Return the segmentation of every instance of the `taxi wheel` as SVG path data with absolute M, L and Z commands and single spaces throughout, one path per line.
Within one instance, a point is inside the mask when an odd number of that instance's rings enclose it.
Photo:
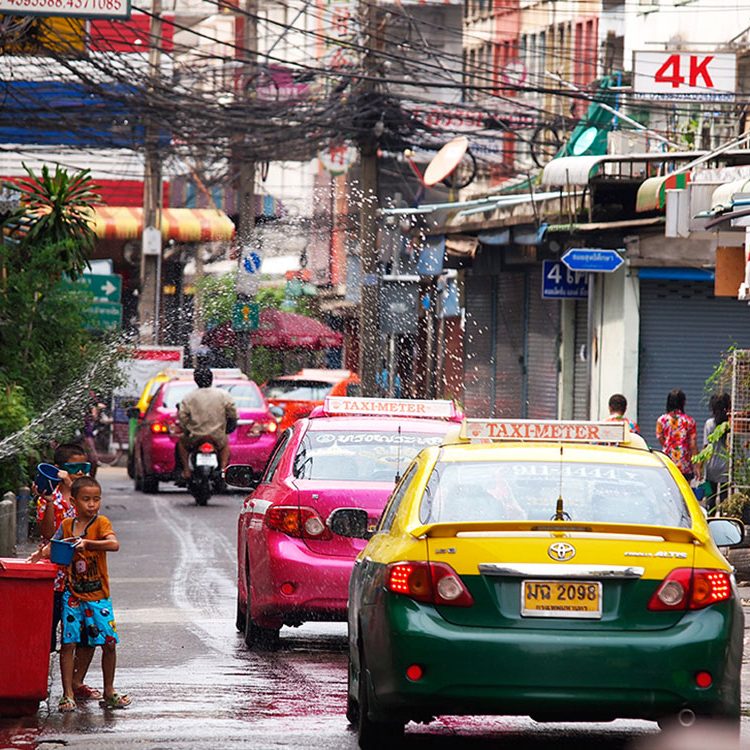
M 237 596 L 236 613 L 236 623 L 235 623 L 237 631 L 244 634 L 245 629 L 246 625 L 246 616 L 245 611 L 242 610 L 240 603 L 239 592 Z
M 135 479 L 136 475 L 135 474 L 135 460 L 134 453 L 130 452 L 128 456 L 127 463 L 127 474 L 130 479 Z
M 358 695 L 357 722 L 358 742 L 361 750 L 380 750 L 384 748 L 396 748 L 400 746 L 403 739 L 404 729 L 404 723 L 396 722 L 374 721 L 369 716 L 369 688 L 365 663 L 360 652 L 360 671 L 358 683 Z
M 278 649 L 280 638 L 280 629 L 264 627 L 258 625 L 253 621 L 251 613 L 251 588 L 249 574 L 247 579 L 247 598 L 245 614 L 244 631 L 244 640 L 248 649 L 255 649 L 272 651 Z

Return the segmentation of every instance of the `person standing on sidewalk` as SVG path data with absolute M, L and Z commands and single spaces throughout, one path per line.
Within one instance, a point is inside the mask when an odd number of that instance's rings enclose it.
M 693 457 L 697 454 L 697 432 L 695 420 L 685 413 L 686 395 L 681 389 L 673 389 L 668 395 L 666 405 L 666 412 L 657 419 L 656 426 L 656 435 L 663 450 L 675 464 L 688 482 L 700 475 L 700 466 L 692 462 Z
M 117 635 L 114 613 L 110 595 L 106 553 L 119 551 L 119 543 L 108 518 L 98 514 L 101 507 L 101 487 L 95 479 L 87 476 L 75 480 L 71 490 L 71 499 L 76 511 L 76 518 L 66 518 L 55 533 L 53 540 L 76 539 L 73 561 L 69 566 L 65 592 L 63 596 L 62 625 L 62 645 L 60 653 L 60 664 L 63 692 L 59 705 L 60 712 L 71 712 L 77 709 L 73 683 L 76 651 L 82 648 L 93 650 L 97 645 L 102 647 L 103 696 L 99 705 L 107 709 L 126 708 L 132 702 L 128 696 L 117 693 L 114 687 Z M 51 545 L 47 545 L 36 552 L 28 559 L 33 562 L 50 557 Z

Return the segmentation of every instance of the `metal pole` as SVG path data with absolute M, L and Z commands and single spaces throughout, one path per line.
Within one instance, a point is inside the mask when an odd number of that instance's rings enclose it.
M 250 302 L 255 292 L 257 273 L 248 273 L 244 267 L 254 250 L 255 220 L 255 175 L 256 163 L 247 146 L 244 134 L 239 136 L 235 152 L 235 163 L 239 164 L 236 180 L 237 208 L 239 216 L 238 237 L 240 247 L 238 272 L 236 289 L 238 302 Z M 250 90 L 255 84 L 258 40 L 257 29 L 257 19 L 258 7 L 257 0 L 245 0 L 243 18 L 243 49 L 238 54 L 244 55 L 246 68 L 245 73 L 241 78 L 243 87 L 242 97 L 245 102 L 250 100 Z M 249 376 L 252 364 L 252 348 L 249 331 L 240 331 L 237 336 L 238 345 L 237 364 Z
M 360 211 L 359 248 L 362 270 L 362 284 L 360 302 L 359 329 L 360 339 L 359 365 L 363 394 L 369 396 L 377 395 L 377 369 L 380 361 L 379 322 L 379 262 L 377 236 L 378 188 L 377 137 L 375 133 L 366 133 L 360 146 L 360 184 L 362 195 Z M 361 0 L 360 5 L 360 16 L 365 35 L 365 52 L 363 62 L 364 80 L 361 87 L 364 92 L 375 92 L 374 78 L 379 74 L 373 52 L 377 31 L 377 6 L 372 2 Z
M 147 115 L 145 131 L 143 209 L 143 235 L 140 274 L 139 321 L 140 334 L 142 343 L 153 344 L 159 343 L 160 326 L 161 242 L 162 173 L 159 149 L 159 133 L 158 124 L 154 122 L 151 116 Z M 162 26 L 162 0 L 152 0 L 152 12 L 150 24 L 149 74 L 151 79 L 149 89 L 152 93 L 155 89 L 160 75 Z

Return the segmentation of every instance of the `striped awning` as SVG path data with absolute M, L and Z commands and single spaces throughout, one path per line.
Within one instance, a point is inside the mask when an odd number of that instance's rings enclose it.
M 683 172 L 675 172 L 665 175 L 647 178 L 639 187 L 636 198 L 636 213 L 663 209 L 666 205 L 666 189 L 685 189 L 690 181 L 690 172 Z
M 235 227 L 232 221 L 223 211 L 212 209 L 167 208 L 161 210 L 161 231 L 163 239 L 178 242 L 192 242 L 226 240 L 231 240 L 235 234 Z M 90 221 L 99 239 L 127 240 L 140 238 L 143 231 L 143 209 L 139 207 L 121 207 L 101 206 L 96 208 Z

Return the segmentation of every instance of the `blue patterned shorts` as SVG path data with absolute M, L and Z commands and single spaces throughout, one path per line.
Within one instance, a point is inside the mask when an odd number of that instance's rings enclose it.
M 119 643 L 112 604 L 110 598 L 93 601 L 80 600 L 66 591 L 63 596 L 62 623 L 62 644 L 73 643 L 91 647 L 111 643 Z

